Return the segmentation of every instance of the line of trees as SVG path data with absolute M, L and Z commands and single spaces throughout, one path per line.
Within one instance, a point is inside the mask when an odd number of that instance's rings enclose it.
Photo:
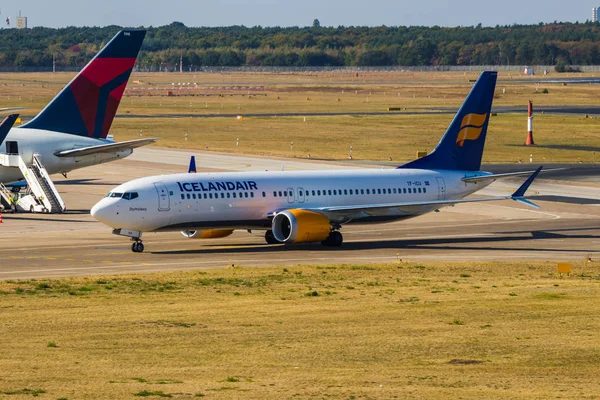
M 423 66 L 460 65 L 600 65 L 600 23 L 560 23 L 487 27 L 478 26 L 470 27 L 321 27 L 316 20 L 312 27 L 247 27 L 239 26 L 208 28 L 188 28 L 178 21 L 166 26 L 149 28 L 138 62 L 139 68 L 155 70 L 175 69 L 182 58 L 184 66 L 282 66 Z M 0 67 L 51 67 L 54 56 L 58 65 L 74 67 L 84 65 L 120 28 L 116 26 L 102 27 L 70 27 L 58 29 L 44 28 L 0 30 Z

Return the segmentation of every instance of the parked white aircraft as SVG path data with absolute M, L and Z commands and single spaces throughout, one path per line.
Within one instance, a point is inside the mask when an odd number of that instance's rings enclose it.
M 118 186 L 92 208 L 91 213 L 96 219 L 113 228 L 115 234 L 131 237 L 133 252 L 145 250 L 141 238 L 143 232 L 179 231 L 187 238 L 215 238 L 229 236 L 235 229 L 264 230 L 267 244 L 319 242 L 326 246 L 341 246 L 343 238 L 339 230 L 347 223 L 371 223 L 395 221 L 414 217 L 448 206 L 461 203 L 511 199 L 538 207 L 522 197 L 541 170 L 496 175 L 479 171 L 497 76 L 497 72 L 483 72 L 437 147 L 431 154 L 394 169 L 330 171 L 217 173 L 179 174 L 155 176 L 134 180 Z M 464 198 L 501 177 L 530 174 L 529 179 L 510 196 L 483 198 Z
M 46 170 L 47 174 L 66 173 L 76 169 L 124 158 L 131 154 L 133 149 L 153 142 L 157 139 L 144 139 L 115 143 L 108 135 L 110 128 L 134 65 L 145 35 L 145 30 L 121 30 L 56 97 L 33 119 L 20 127 L 13 128 L 6 134 L 0 135 L 0 145 L 5 144 L 6 153 L 0 153 L 0 183 L 9 183 L 21 180 L 29 175 L 28 171 L 37 164 Z M 51 192 L 45 196 L 52 196 Z

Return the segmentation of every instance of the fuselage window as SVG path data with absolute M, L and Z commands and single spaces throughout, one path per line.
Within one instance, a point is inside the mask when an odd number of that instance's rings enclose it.
M 192 198 L 195 199 L 196 199 L 196 194 L 194 194 L 196 193 L 192 194 Z
M 183 194 L 181 194 L 181 199 L 184 200 L 185 199 L 185 195 Z
M 405 188 L 403 188 L 403 193 L 406 194 L 407 193 L 407 189 Z
M 366 193 L 364 193 L 364 189 L 361 189 L 360 191 L 362 196 L 363 195 Z
M 229 193 L 226 194 L 228 199 L 229 198 L 231 197 L 231 194 Z
M 396 194 L 397 192 L 396 188 L 393 188 L 393 194 Z
M 262 197 L 265 198 L 266 197 L 266 193 L 264 192 L 262 192 Z
M 366 194 L 369 195 L 370 193 L 370 189 L 366 189 Z
M 348 194 L 348 190 L 345 189 L 344 191 L 344 195 L 347 195 Z
M 354 194 L 353 193 L 353 191 L 351 188 L 349 191 L 350 195 Z
M 204 199 L 207 199 L 208 196 L 205 192 L 203 196 L 204 196 Z
M 332 190 L 328 190 L 328 195 L 331 196 L 332 194 Z
M 279 197 L 282 197 L 283 195 L 281 191 L 278 192 Z
M 378 189 L 377 192 L 379 194 L 381 194 L 381 189 Z
M 316 191 L 312 190 L 312 196 L 315 196 L 315 192 Z
M 240 192 L 239 194 L 239 198 L 243 198 L 243 193 Z
M 423 193 L 426 193 L 426 188 L 423 188 Z
M 187 194 L 187 199 L 189 200 L 191 198 L 190 194 Z
M 252 191 L 250 194 L 251 198 L 254 198 L 254 194 Z
M 236 195 L 236 193 L 232 193 L 233 197 L 233 198 L 237 198 Z
M 321 191 L 319 190 L 317 190 L 317 195 L 320 196 L 321 195 Z
M 337 195 L 337 190 L 334 189 L 333 191 L 333 195 Z
M 418 193 L 421 193 L 421 188 L 416 189 L 418 190 Z
M 412 193 L 412 189 L 410 188 L 408 188 L 408 192 L 409 194 Z
M 248 198 L 248 192 L 245 192 L 244 194 L 245 196 L 243 197 Z
M 209 193 L 209 198 L 212 199 L 213 197 L 212 193 Z
M 275 197 L 277 197 L 277 193 L 275 190 L 273 193 L 274 198 Z
M 225 198 L 225 194 L 223 193 L 221 193 L 221 197 L 222 199 Z
M 386 189 L 388 190 L 388 194 L 391 194 L 392 192 L 392 190 L 390 189 Z

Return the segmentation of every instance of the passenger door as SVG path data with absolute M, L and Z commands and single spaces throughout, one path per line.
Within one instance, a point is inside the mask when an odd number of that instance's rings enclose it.
M 158 211 L 170 211 L 170 198 L 168 190 L 166 186 L 163 182 L 152 183 L 156 189 L 158 196 Z
M 445 200 L 446 198 L 446 191 L 444 179 L 441 177 L 436 177 L 437 182 L 438 186 L 438 200 Z

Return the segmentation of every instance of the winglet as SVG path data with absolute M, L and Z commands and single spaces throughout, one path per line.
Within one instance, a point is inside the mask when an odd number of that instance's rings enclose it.
M 19 114 L 12 114 L 8 116 L 0 123 L 0 145 L 2 144 L 5 139 L 19 116 Z
M 541 208 L 534 203 L 530 201 L 525 199 L 524 196 L 526 192 L 542 170 L 543 166 L 540 166 L 510 197 L 511 199 L 526 205 L 536 208 Z
M 190 162 L 188 170 L 188 173 L 195 173 L 197 172 L 195 160 L 195 156 L 191 156 Z

